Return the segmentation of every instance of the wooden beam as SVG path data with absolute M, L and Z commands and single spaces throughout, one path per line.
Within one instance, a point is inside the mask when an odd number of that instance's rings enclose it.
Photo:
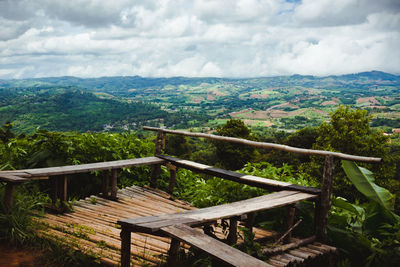
M 155 155 L 161 154 L 163 148 L 165 144 L 165 135 L 162 131 L 158 131 L 157 133 L 157 137 L 155 141 Z M 159 164 L 152 166 L 151 178 L 150 183 L 150 187 L 152 188 L 156 188 L 157 186 L 157 180 L 160 174 L 161 169 L 161 165 Z
M 292 236 L 291 229 L 293 225 L 295 216 L 295 207 L 294 205 L 290 205 L 287 209 L 286 221 L 285 222 L 286 231 L 290 231 L 287 235 L 283 238 L 283 244 L 290 243 L 290 241 Z
M 262 249 L 262 253 L 265 254 L 276 254 L 281 253 L 290 249 L 293 249 L 304 245 L 309 244 L 315 241 L 316 239 L 315 235 L 307 238 L 298 240 L 295 241 L 278 247 L 272 248 L 266 248 Z
M 237 229 L 238 221 L 237 217 L 235 218 L 231 218 L 229 221 L 229 233 L 227 237 L 227 240 L 228 244 L 232 245 L 237 243 Z
M 131 232 L 124 227 L 123 226 L 120 234 L 121 240 L 121 267 L 129 267 L 130 265 L 130 258 L 131 238 Z
M 169 247 L 168 256 L 167 265 L 171 267 L 173 267 L 177 266 L 178 258 L 178 254 L 180 245 L 180 241 L 178 239 L 172 238 L 171 237 L 170 249 Z
M 174 187 L 176 183 L 176 168 L 174 169 L 170 169 L 170 175 L 169 184 L 167 192 L 172 195 Z
M 333 174 L 335 165 L 334 164 L 334 156 L 326 156 L 325 161 L 323 175 L 321 192 L 318 205 L 318 211 L 316 208 L 316 232 L 317 240 L 321 242 L 325 242 L 327 235 L 327 225 L 329 210 L 331 206 L 332 195 L 333 179 Z
M 115 200 L 116 198 L 117 200 L 117 194 L 118 188 L 117 184 L 118 176 L 118 171 L 117 169 L 113 169 L 112 171 L 111 180 L 111 193 L 110 197 Z
M 5 187 L 4 203 L 5 205 L 6 212 L 9 212 L 12 206 L 15 184 L 13 183 L 8 182 Z
M 119 169 L 127 167 L 141 166 L 148 165 L 163 164 L 165 160 L 155 157 L 147 157 L 143 158 L 132 159 L 113 161 L 92 163 L 77 165 L 71 165 L 65 166 L 44 168 L 28 169 L 21 170 L 15 171 L 0 171 L 0 180 L 6 181 L 7 177 L 11 176 L 18 177 L 22 181 L 28 181 L 32 178 L 37 177 L 42 177 L 63 175 L 81 173 L 86 173 L 94 171 L 99 171 L 115 169 Z
M 198 133 L 176 130 L 171 130 L 145 126 L 143 129 L 148 130 L 166 133 L 175 134 L 186 136 L 199 137 L 215 140 L 236 143 L 257 147 L 269 149 L 274 149 L 289 152 L 308 155 L 313 156 L 333 156 L 337 158 L 348 160 L 366 162 L 380 162 L 383 160 L 380 158 L 372 157 L 356 156 L 343 153 L 320 150 L 305 149 L 301 148 L 292 147 L 285 145 L 271 143 L 251 141 L 249 140 L 231 137 L 220 136 L 211 134 Z
M 209 236 L 202 233 L 197 230 L 185 225 L 180 224 L 163 228 L 161 230 L 173 238 L 174 238 L 186 243 L 207 253 L 217 259 L 231 266 L 252 266 L 256 267 L 259 266 L 268 267 L 273 265 L 268 264 L 245 253 L 232 247 Z
M 59 188 L 59 197 L 61 202 L 66 201 L 67 201 L 67 187 L 68 179 L 66 175 L 62 176 L 57 178 L 60 185 Z
M 104 170 L 106 171 L 103 171 L 102 186 L 102 196 L 105 198 L 107 198 L 109 194 L 109 184 L 110 174 L 108 170 Z
M 156 156 L 169 162 L 179 167 L 221 178 L 233 181 L 240 183 L 275 191 L 286 190 L 292 190 L 304 192 L 314 194 L 318 194 L 322 191 L 320 189 L 311 187 L 296 185 L 285 182 L 275 180 L 266 178 L 249 175 L 244 174 L 213 167 L 203 164 L 198 163 L 169 156 L 163 155 L 158 155 Z

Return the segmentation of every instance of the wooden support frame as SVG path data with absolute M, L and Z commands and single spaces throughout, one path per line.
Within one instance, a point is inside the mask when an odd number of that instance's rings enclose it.
M 179 248 L 180 248 L 180 242 L 178 239 L 172 238 L 171 237 L 170 249 L 169 247 L 168 255 L 167 266 L 174 267 L 177 265 Z
M 235 218 L 231 218 L 229 221 L 229 233 L 227 237 L 227 240 L 228 244 L 232 245 L 237 243 L 237 231 L 238 219 L 236 216 Z
M 163 149 L 165 146 L 165 133 L 162 131 L 158 131 L 157 133 L 157 137 L 155 143 L 155 155 L 157 155 L 161 154 Z M 151 174 L 150 187 L 152 188 L 156 188 L 157 186 L 157 180 L 160 174 L 161 169 L 161 165 L 159 164 L 153 166 Z
M 333 178 L 334 166 L 335 168 L 334 161 L 334 156 L 326 156 L 325 160 L 322 183 L 321 192 L 319 199 L 316 204 L 315 213 L 316 234 L 317 240 L 321 242 L 325 242 L 327 237 L 327 226 L 328 216 L 331 205 L 332 196 Z
M 287 207 L 287 214 L 285 223 L 286 231 L 289 231 L 286 236 L 282 240 L 284 244 L 290 243 L 292 235 L 292 232 L 290 231 L 293 225 L 295 216 L 295 205 L 291 205 Z
M 176 183 L 176 176 L 177 168 L 176 166 L 169 163 L 167 163 L 166 167 L 170 170 L 170 174 L 169 185 L 167 191 L 170 194 L 172 194 Z
M 110 198 L 116 200 L 117 198 L 117 194 L 118 188 L 117 184 L 118 180 L 118 169 L 112 169 L 111 174 L 111 191 Z
M 4 201 L 6 212 L 9 212 L 12 206 L 13 202 L 14 188 L 15 190 L 15 183 L 8 182 L 7 184 L 6 182 L 5 190 Z
M 130 265 L 130 258 L 131 238 L 131 231 L 130 231 L 124 227 L 123 226 L 120 234 L 121 240 L 121 267 L 129 267 Z
M 102 185 L 102 195 L 104 198 L 108 198 L 109 194 L 109 186 L 110 178 L 110 174 L 109 170 L 105 170 L 104 172 L 103 170 Z

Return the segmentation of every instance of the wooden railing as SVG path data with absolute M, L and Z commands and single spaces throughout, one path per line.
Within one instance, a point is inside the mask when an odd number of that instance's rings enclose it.
M 11 208 L 13 199 L 13 192 L 16 185 L 35 179 L 50 179 L 52 182 L 52 198 L 54 203 L 58 200 L 65 201 L 67 198 L 67 183 L 68 175 L 79 173 L 86 173 L 94 171 L 103 171 L 102 197 L 116 199 L 117 195 L 117 172 L 120 168 L 144 165 L 153 165 L 151 175 L 150 186 L 155 188 L 157 184 L 157 179 L 160 173 L 161 165 L 166 165 L 170 170 L 170 181 L 168 191 L 172 192 L 175 183 L 176 171 L 176 167 L 181 167 L 245 184 L 278 191 L 283 190 L 294 190 L 320 195 L 316 202 L 316 214 L 315 218 L 316 226 L 316 233 L 318 240 L 325 241 L 327 232 L 327 224 L 328 212 L 331 206 L 332 188 L 334 169 L 334 159 L 341 159 L 366 162 L 381 162 L 382 158 L 356 156 L 337 152 L 297 148 L 278 144 L 251 141 L 237 138 L 220 136 L 216 135 L 164 129 L 151 127 L 144 127 L 145 130 L 157 131 L 155 151 L 155 157 L 95 163 L 48 168 L 32 169 L 9 171 L 0 171 L 0 181 L 6 182 L 4 202 L 6 208 Z M 274 149 L 301 154 L 325 157 L 325 161 L 321 189 L 294 185 L 260 177 L 251 176 L 216 168 L 201 164 L 178 159 L 161 155 L 162 151 L 165 146 L 165 137 L 167 133 L 193 137 L 200 137 L 220 141 L 231 142 L 263 148 Z
M 157 131 L 156 148 L 155 155 L 159 156 L 165 144 L 165 140 L 166 134 L 174 134 L 192 137 L 199 137 L 214 140 L 242 144 L 262 148 L 279 150 L 299 154 L 325 157 L 325 160 L 323 173 L 320 196 L 316 203 L 316 217 L 315 215 L 316 233 L 317 239 L 322 242 L 326 242 L 327 230 L 327 225 L 328 215 L 331 205 L 334 168 L 334 159 L 340 159 L 363 162 L 378 163 L 382 161 L 382 158 L 358 156 L 337 152 L 299 148 L 278 144 L 252 141 L 238 138 L 221 136 L 210 134 L 190 132 L 186 131 L 174 130 L 152 127 L 143 127 L 144 130 Z M 152 186 L 156 185 L 156 181 L 159 171 L 159 165 L 154 165 L 152 174 L 151 183 Z M 236 181 L 242 183 L 246 183 L 244 179 L 235 179 Z M 234 176 L 221 176 L 220 177 L 225 178 L 232 177 Z M 255 186 L 260 186 L 252 182 L 251 182 Z
M 8 209 L 12 206 L 14 187 L 20 184 L 31 180 L 46 179 L 50 179 L 52 184 L 51 196 L 54 204 L 59 200 L 62 202 L 67 200 L 67 185 L 68 175 L 82 173 L 87 173 L 95 171 L 103 171 L 102 190 L 102 196 L 107 198 L 116 199 L 117 197 L 117 179 L 118 169 L 129 167 L 148 165 L 161 164 L 165 162 L 164 160 L 156 157 L 145 157 L 147 158 L 142 158 L 103 162 L 55 167 L 7 171 L 0 171 L 0 181 L 6 182 L 4 203 L 6 208 Z

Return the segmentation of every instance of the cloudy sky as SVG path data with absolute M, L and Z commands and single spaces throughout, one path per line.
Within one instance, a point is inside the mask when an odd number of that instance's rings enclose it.
M 400 74 L 400 0 L 219 0 L 17 0 L 0 0 L 0 79 L 33 77 L 66 76 L 90 77 L 136 75 L 147 77 L 194 76 L 235 77 L 249 77 L 297 74 L 325 75 L 377 70 Z

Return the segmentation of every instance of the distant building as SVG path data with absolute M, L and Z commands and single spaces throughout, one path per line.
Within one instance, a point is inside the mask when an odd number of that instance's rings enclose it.
M 400 133 L 400 129 L 398 127 L 397 129 L 393 129 L 392 132 L 395 133 Z

